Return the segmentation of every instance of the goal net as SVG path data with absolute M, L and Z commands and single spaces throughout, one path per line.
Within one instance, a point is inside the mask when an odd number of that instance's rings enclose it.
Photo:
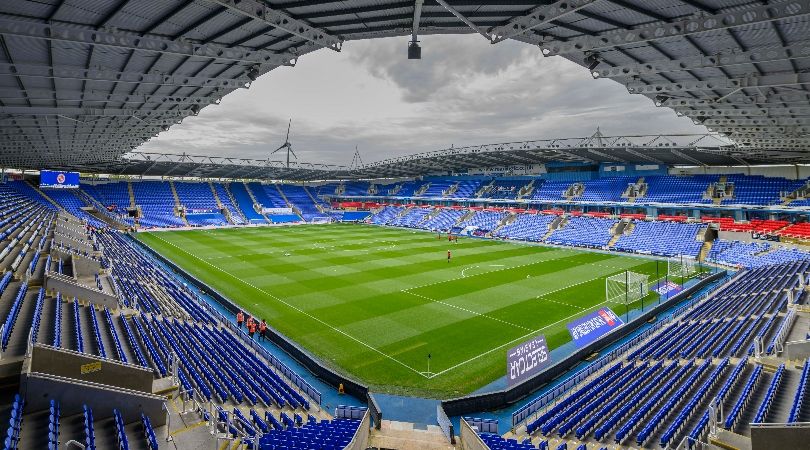
M 635 302 L 645 297 L 649 292 L 649 276 L 642 274 L 629 271 L 606 278 L 606 301 L 621 304 Z
M 330 217 L 319 216 L 317 217 L 313 217 L 311 221 L 312 224 L 324 224 L 332 222 Z
M 671 277 L 688 277 L 696 272 L 696 262 L 694 258 L 683 256 L 668 258 L 668 275 Z

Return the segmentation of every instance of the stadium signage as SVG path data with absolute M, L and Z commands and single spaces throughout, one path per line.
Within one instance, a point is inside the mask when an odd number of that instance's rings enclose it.
M 684 290 L 682 286 L 672 281 L 660 281 L 653 287 L 653 291 L 654 291 L 660 295 L 670 295 L 678 293 Z
M 612 311 L 607 306 L 567 324 L 567 327 L 577 347 L 581 348 L 590 344 L 602 336 L 616 329 L 625 323 Z
M 262 214 L 269 215 L 284 215 L 293 214 L 293 209 L 291 208 L 268 208 L 264 207 L 266 208 L 262 208 Z
M 508 350 L 507 353 L 507 376 L 508 386 L 516 385 L 542 371 L 551 364 L 550 353 L 544 335 L 539 335 Z
M 53 189 L 56 188 L 78 188 L 80 176 L 78 172 L 62 172 L 43 170 L 40 173 L 40 187 Z

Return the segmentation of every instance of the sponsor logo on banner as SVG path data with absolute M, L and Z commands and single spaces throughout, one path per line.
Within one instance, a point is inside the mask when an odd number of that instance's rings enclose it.
M 586 346 L 593 342 L 600 337 L 625 324 L 613 311 L 605 307 L 567 324 L 567 327 L 576 345 L 581 348 Z
M 516 385 L 542 371 L 551 364 L 550 353 L 544 335 L 539 335 L 523 343 L 512 348 L 507 351 L 507 374 L 508 386 Z
M 262 208 L 262 213 L 266 215 L 284 215 L 293 214 L 293 212 L 292 208 Z
M 660 295 L 665 295 L 667 296 L 677 294 L 683 290 L 682 286 L 672 281 L 660 281 L 653 286 L 653 290 Z
M 65 172 L 42 170 L 40 172 L 40 187 L 45 188 L 79 188 L 80 177 L 78 172 Z

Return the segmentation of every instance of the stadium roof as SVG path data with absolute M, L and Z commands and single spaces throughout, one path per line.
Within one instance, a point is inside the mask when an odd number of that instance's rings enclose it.
M 721 146 L 701 157 L 671 150 L 643 158 L 618 149 L 612 159 L 714 164 L 732 161 L 773 162 L 806 162 L 810 140 L 810 0 L 762 1 L 710 0 L 621 0 L 501 1 L 429 0 L 425 1 L 363 0 L 266 1 L 256 0 L 17 0 L 0 2 L 0 166 L 24 168 L 48 167 L 85 170 L 132 169 L 138 154 L 123 162 L 121 157 L 155 135 L 192 116 L 234 90 L 248 88 L 257 77 L 277 67 L 294 65 L 298 59 L 315 50 L 339 51 L 345 41 L 412 34 L 415 23 L 417 33 L 479 33 L 493 45 L 510 38 L 538 46 L 545 56 L 563 56 L 585 67 L 594 77 L 611 78 L 625 85 L 629 93 L 640 94 L 733 139 L 736 146 Z M 309 178 L 304 169 L 282 167 L 273 174 Z M 543 158 L 559 158 L 564 152 L 533 152 Z M 608 158 L 588 151 L 578 159 Z M 488 159 L 509 155 L 486 151 Z M 321 167 L 321 175 L 342 170 Z M 154 169 L 164 164 L 150 159 Z
M 645 136 L 605 136 L 599 130 L 588 137 L 550 139 L 478 145 L 445 149 L 399 157 L 362 165 L 346 166 L 292 162 L 289 167 L 281 161 L 175 154 L 132 152 L 120 160 L 95 166 L 96 171 L 111 174 L 145 176 L 288 180 L 310 181 L 318 180 L 369 179 L 395 178 L 466 173 L 468 169 L 500 168 L 505 172 L 530 165 L 557 162 L 578 163 L 588 165 L 601 163 L 679 165 L 749 165 L 767 163 L 786 163 L 794 158 L 782 155 L 783 159 L 776 159 L 770 154 L 743 150 L 733 145 L 727 138 L 714 134 L 653 135 Z

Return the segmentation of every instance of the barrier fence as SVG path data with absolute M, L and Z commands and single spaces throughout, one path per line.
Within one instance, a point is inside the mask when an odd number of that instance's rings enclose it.
M 677 318 L 709 299 L 709 294 L 704 294 L 698 298 L 672 311 L 668 319 L 660 321 L 631 339 L 574 374 L 554 388 L 516 411 L 512 415 L 512 425 L 513 429 L 525 420 L 554 402 L 565 392 L 617 360 L 632 348 L 658 332 Z
M 318 405 L 322 405 L 322 394 L 309 383 L 261 345 L 251 339 L 228 318 L 206 301 L 201 301 L 200 304 L 223 325 L 236 335 L 254 351 L 263 357 L 279 372 L 289 379 L 292 384 L 312 398 Z M 193 283 L 199 288 L 209 290 L 207 286 L 189 274 L 161 255 L 131 236 L 127 235 L 133 242 L 137 243 L 139 248 L 145 248 L 148 254 L 154 256 Z M 224 306 L 229 309 L 236 311 L 238 307 L 221 295 L 213 291 L 213 297 Z M 268 331 L 272 330 L 268 326 Z
M 455 434 L 453 425 L 440 403 L 437 406 L 437 422 L 445 436 L 449 440 L 450 444 L 455 445 Z

